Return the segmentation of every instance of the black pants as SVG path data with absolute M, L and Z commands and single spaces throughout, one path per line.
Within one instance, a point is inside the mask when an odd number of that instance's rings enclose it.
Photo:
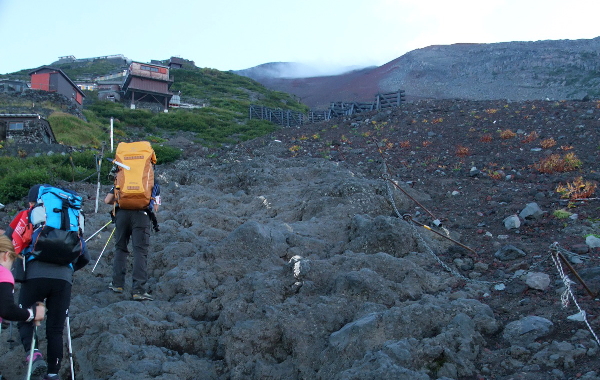
M 146 291 L 145 286 L 148 277 L 147 272 L 147 258 L 150 239 L 150 219 L 146 211 L 140 210 L 132 210 L 118 209 L 115 218 L 115 255 L 113 263 L 113 285 L 121 287 L 124 287 L 127 264 L 127 257 L 129 253 L 127 246 L 130 240 L 132 240 L 133 254 L 132 293 L 143 293 Z
M 47 350 L 46 360 L 48 365 L 48 373 L 58 373 L 60 369 L 60 364 L 63 357 L 63 332 L 71 297 L 71 290 L 72 286 L 68 281 L 56 279 L 41 278 L 27 279 L 29 280 L 22 284 L 19 296 L 19 304 L 26 307 L 35 303 L 45 301 L 47 309 L 46 320 L 46 328 Z M 34 325 L 30 322 L 19 322 L 17 325 L 19 330 L 20 338 L 26 353 L 29 354 L 34 330 Z M 35 346 L 37 348 L 38 341 L 37 336 Z

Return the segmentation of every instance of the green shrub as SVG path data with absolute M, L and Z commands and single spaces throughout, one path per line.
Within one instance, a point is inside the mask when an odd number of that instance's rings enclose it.
M 178 160 L 181 156 L 181 150 L 170 146 L 160 145 L 152 145 L 153 148 L 157 157 L 157 164 L 163 164 L 171 162 Z
M 13 157 L 0 157 L 0 202 L 5 203 L 19 200 L 25 196 L 31 186 L 41 183 L 53 184 L 59 181 L 65 181 L 69 182 L 78 181 L 96 182 L 98 180 L 96 158 L 94 150 L 83 152 L 74 152 L 69 156 L 56 155 L 40 157 L 23 158 Z M 101 168 L 100 179 L 103 184 L 109 184 L 107 176 L 111 166 L 108 162 L 103 162 Z
M 240 132 L 240 140 L 243 141 L 249 140 L 275 131 L 280 127 L 275 124 L 264 120 L 253 119 L 248 121 L 245 125 L 239 126 Z
M 20 170 L 12 171 L 0 179 L 0 200 L 4 203 L 16 201 L 26 196 L 30 187 L 36 184 L 50 182 L 50 174 L 43 168 L 27 168 Z
M 552 215 L 558 219 L 564 219 L 569 218 L 572 214 L 572 213 L 568 211 L 563 209 L 558 209 L 560 210 L 555 210 Z

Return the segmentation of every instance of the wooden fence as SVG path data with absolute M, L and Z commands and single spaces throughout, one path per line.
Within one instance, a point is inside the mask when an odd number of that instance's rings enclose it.
M 383 109 L 400 106 L 405 100 L 404 90 L 398 90 L 397 92 L 382 94 L 376 94 L 374 102 L 332 102 L 328 110 L 312 110 L 305 114 L 295 111 L 276 109 L 255 105 L 250 105 L 249 114 L 250 119 L 258 119 L 267 120 L 282 126 L 294 126 L 323 121 L 342 116 L 347 116 L 364 112 Z

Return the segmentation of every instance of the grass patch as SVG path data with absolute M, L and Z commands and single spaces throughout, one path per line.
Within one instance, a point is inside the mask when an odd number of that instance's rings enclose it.
M 553 212 L 553 216 L 558 219 L 565 219 L 569 218 L 572 214 L 572 213 L 568 211 L 563 209 L 558 209 L 560 210 L 556 210 Z
M 98 180 L 96 165 L 96 161 L 99 157 L 98 151 L 88 150 L 83 152 L 74 152 L 67 156 L 57 154 L 49 156 L 31 157 L 24 158 L 4 156 L 0 158 L 0 203 L 6 203 L 20 200 L 27 195 L 29 188 L 35 184 L 44 183 L 54 184 L 60 181 L 74 182 L 81 181 L 94 183 Z M 181 150 L 169 146 L 153 145 L 159 165 L 174 161 L 180 158 Z M 111 165 L 103 161 L 100 174 L 101 183 L 106 185 L 113 183 L 107 179 Z
M 56 138 L 59 143 L 72 146 L 87 146 L 95 148 L 99 148 L 102 142 L 107 140 L 107 134 L 103 132 L 99 125 L 83 121 L 75 116 L 66 113 L 58 112 L 54 112 L 48 119 L 51 125 Z

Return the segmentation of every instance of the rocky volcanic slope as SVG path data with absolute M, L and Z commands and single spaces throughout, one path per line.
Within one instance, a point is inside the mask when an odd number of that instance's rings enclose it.
M 583 379 L 600 380 L 598 340 L 598 300 L 589 296 L 577 281 L 571 287 L 580 307 L 586 311 L 589 325 L 568 319 L 579 311 L 572 303 L 566 308 L 561 307 L 562 282 L 550 257 L 550 246 L 555 241 L 593 292 L 600 290 L 599 250 L 586 235 L 598 233 L 598 199 L 567 202 L 555 189 L 581 176 L 590 188 L 598 179 L 600 110 L 597 103 L 575 102 L 435 101 L 411 104 L 386 112 L 361 115 L 298 128 L 289 128 L 218 153 L 194 145 L 184 135 L 169 142 L 184 149 L 186 159 L 174 164 L 158 166 L 165 201 L 159 215 L 161 231 L 153 235 L 149 264 L 154 302 L 130 302 L 129 287 L 122 296 L 107 290 L 111 271 L 112 241 L 93 274 L 91 265 L 76 274 L 71 310 L 71 325 L 76 376 L 82 379 Z M 0 340 L 1 371 L 8 379 L 19 378 L 24 372 L 22 348 L 9 349 L 6 339 Z M 86 196 L 87 236 L 108 222 L 108 205 L 94 215 L 95 185 L 74 184 Z M 575 171 L 543 173 L 536 168 L 545 157 L 563 158 L 573 152 L 581 162 Z M 94 259 L 99 256 L 113 225 L 88 242 Z M 381 178 L 384 161 L 397 186 Z M 398 216 L 405 215 L 431 228 L 427 229 Z M 561 219 L 553 213 L 558 209 L 571 216 Z M 534 202 L 537 206 L 532 213 L 521 213 Z M 69 379 L 67 359 L 61 376 Z M 5 211 L 11 212 L 21 205 L 11 204 Z M 2 223 L 8 223 L 8 213 L 2 212 Z
M 488 44 L 470 44 L 436 45 L 412 51 L 393 61 L 376 69 L 380 79 L 378 86 L 381 92 L 393 92 L 399 88 L 407 90 L 407 95 L 431 98 L 492 99 L 530 100 L 535 99 L 582 99 L 587 96 L 598 97 L 598 87 L 600 80 L 597 74 L 600 49 L 600 37 L 594 39 L 523 42 L 511 42 Z
M 435 45 L 411 51 L 379 67 L 363 69 L 340 75 L 305 78 L 287 78 L 272 74 L 273 66 L 265 65 L 238 72 L 253 78 L 268 88 L 293 94 L 304 103 L 315 109 L 328 109 L 331 102 L 373 102 L 376 94 L 405 90 L 407 99 L 470 99 L 479 100 L 510 99 L 514 101 L 549 99 L 567 99 L 580 100 L 585 98 L 598 99 L 600 95 L 598 90 L 600 83 L 599 71 L 600 37 L 594 39 L 511 42 L 483 44 L 469 43 L 446 45 Z M 281 63 L 275 66 L 279 71 L 286 66 Z

